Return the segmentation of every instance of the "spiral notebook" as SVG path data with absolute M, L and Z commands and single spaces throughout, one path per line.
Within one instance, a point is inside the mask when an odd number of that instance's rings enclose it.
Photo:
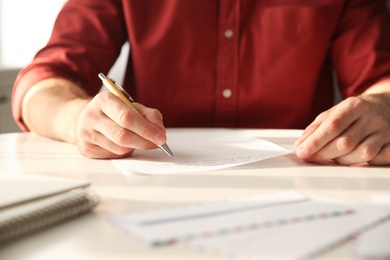
M 7 243 L 26 235 L 77 217 L 91 210 L 97 203 L 97 198 L 88 188 L 90 184 L 88 181 L 44 176 L 17 174 L 0 174 L 0 245 Z

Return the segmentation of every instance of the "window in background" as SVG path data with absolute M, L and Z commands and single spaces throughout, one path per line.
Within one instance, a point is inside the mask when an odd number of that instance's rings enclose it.
M 14 68 L 19 69 L 27 65 L 32 59 L 37 51 L 45 45 L 51 35 L 51 31 L 57 15 L 66 0 L 0 0 L 0 69 Z M 123 48 L 122 53 L 108 75 L 114 77 L 118 82 L 122 82 L 124 69 L 126 65 L 129 47 L 126 43 Z
M 0 67 L 5 68 L 19 68 L 25 66 L 33 57 L 38 50 L 45 45 L 50 36 L 52 27 L 56 17 L 60 9 L 67 0 L 0 0 Z

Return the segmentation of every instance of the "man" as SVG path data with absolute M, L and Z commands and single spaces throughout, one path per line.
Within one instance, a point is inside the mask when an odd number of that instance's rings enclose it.
M 344 165 L 367 163 L 375 165 L 390 165 L 390 15 L 384 0 L 326 0 L 318 1 L 296 0 L 285 1 L 281 0 L 185 0 L 144 1 L 130 0 L 69 0 L 58 16 L 50 41 L 18 76 L 13 92 L 13 110 L 15 119 L 24 130 L 30 130 L 42 135 L 76 144 L 83 155 L 94 158 L 119 158 L 131 154 L 134 149 L 151 149 L 166 142 L 165 127 L 219 127 L 302 128 L 309 125 L 296 143 L 298 157 L 308 161 L 322 163 L 331 160 Z M 134 104 L 138 111 L 130 109 L 115 96 L 107 92 L 99 93 L 101 84 L 97 73 L 107 73 L 119 54 L 122 46 L 128 40 L 131 51 L 123 85 L 139 103 Z M 333 68 L 341 91 L 346 100 L 333 107 Z

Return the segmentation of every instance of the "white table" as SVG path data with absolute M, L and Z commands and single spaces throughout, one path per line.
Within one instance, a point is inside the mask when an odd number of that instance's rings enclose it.
M 100 198 L 100 202 L 94 212 L 79 218 L 25 238 L 0 249 L 0 259 L 40 259 L 164 259 L 212 259 L 212 256 L 193 252 L 179 246 L 151 249 L 143 247 L 132 241 L 123 233 L 109 224 L 105 218 L 106 215 L 191 202 L 197 202 L 278 191 L 293 190 L 310 195 L 317 195 L 356 201 L 370 202 L 385 195 L 390 195 L 390 167 L 361 167 L 325 166 L 303 163 L 293 154 L 274 158 L 229 169 L 200 173 L 151 176 L 138 175 L 126 176 L 120 173 L 110 160 L 96 160 L 83 157 L 74 145 L 48 139 L 29 133 L 0 134 L 0 173 L 23 173 L 35 175 L 44 175 L 91 180 L 92 188 Z M 302 132 L 298 130 L 246 130 L 255 136 L 292 149 L 294 142 Z M 317 258 L 319 259 L 347 259 L 347 243 Z

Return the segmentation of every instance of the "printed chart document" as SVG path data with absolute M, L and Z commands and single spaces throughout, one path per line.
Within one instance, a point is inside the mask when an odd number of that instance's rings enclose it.
M 307 214 L 306 212 L 296 212 L 295 207 L 300 210 L 300 206 L 308 202 L 309 198 L 303 195 L 292 192 L 288 193 L 287 192 L 261 196 L 256 195 L 205 203 L 199 203 L 169 208 L 165 208 L 123 215 L 115 216 L 110 219 L 115 226 L 119 226 L 129 234 L 134 234 L 141 243 L 149 246 L 166 245 L 174 243 L 184 242 L 205 237 L 218 236 L 222 234 L 234 233 L 238 227 L 243 231 L 251 228 L 260 223 L 273 221 L 282 217 L 287 221 L 287 217 L 284 214 L 288 212 L 289 216 L 293 218 Z
M 235 256 L 239 258 L 260 259 L 311 259 L 324 253 L 331 249 L 340 245 L 367 231 L 371 226 L 380 225 L 385 219 L 389 217 L 390 211 L 383 208 L 373 206 L 355 205 L 346 205 L 344 206 L 351 209 L 351 214 L 336 214 L 329 212 L 322 212 L 328 217 L 321 217 L 321 212 L 317 210 L 308 204 L 307 206 L 313 210 L 312 214 L 318 214 L 319 217 L 314 218 L 310 221 L 303 221 L 291 222 L 286 225 L 276 225 L 265 228 L 254 229 L 243 232 L 232 233 L 225 235 L 206 238 L 192 241 L 188 246 L 194 250 L 209 253 L 216 253 L 223 256 Z M 332 205 L 337 208 L 337 204 Z M 338 205 L 342 209 L 343 205 Z
M 365 252 L 378 253 L 386 256 L 386 251 L 378 251 L 378 247 L 372 247 L 379 239 L 383 239 L 382 246 L 388 243 L 388 231 L 386 224 L 390 217 L 390 208 L 367 204 L 354 203 L 309 197 L 292 191 L 249 196 L 212 202 L 193 204 L 129 213 L 110 217 L 109 221 L 115 226 L 137 241 L 146 246 L 169 246 L 175 244 L 203 253 L 217 255 L 228 258 L 249 259 L 310 259 L 344 243 L 367 232 L 367 241 L 359 241 L 369 244 L 363 248 Z M 380 236 L 369 232 L 372 228 L 378 226 L 382 231 Z
M 354 257 L 361 259 L 390 259 L 390 220 L 388 220 L 382 224 L 377 226 L 358 237 L 355 243 L 354 248 Z
M 185 129 L 181 130 L 175 129 L 168 129 L 167 137 L 169 138 L 167 142 L 175 157 L 169 157 L 159 149 L 143 151 L 138 149 L 129 158 L 111 160 L 114 164 L 121 172 L 126 173 L 161 174 L 182 173 L 215 170 L 231 167 L 263 160 L 273 157 L 284 155 L 294 151 L 277 145 L 271 142 L 254 137 L 246 132 L 232 129 Z

